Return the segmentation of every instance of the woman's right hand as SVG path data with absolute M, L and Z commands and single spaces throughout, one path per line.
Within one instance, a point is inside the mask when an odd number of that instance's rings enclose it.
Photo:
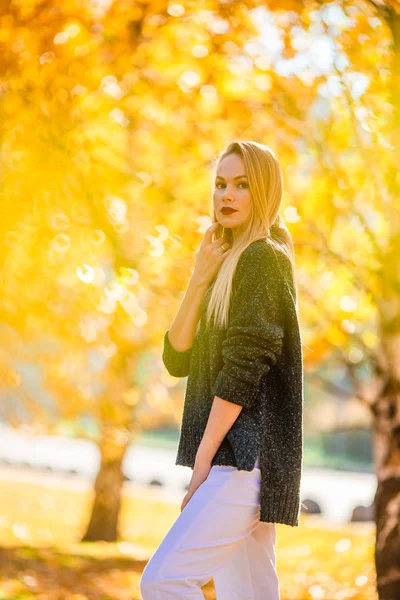
M 215 221 L 206 231 L 202 242 L 199 249 L 196 253 L 196 258 L 195 267 L 193 273 L 193 277 L 205 284 L 208 285 L 213 281 L 222 264 L 231 251 L 231 246 L 224 238 L 220 238 L 212 242 L 212 237 L 219 223 Z

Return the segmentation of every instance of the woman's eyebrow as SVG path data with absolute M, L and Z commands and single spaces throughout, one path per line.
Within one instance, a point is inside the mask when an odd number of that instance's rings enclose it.
M 244 178 L 243 177 L 247 178 L 247 175 L 240 175 L 235 177 L 234 176 L 234 180 L 236 180 L 240 178 Z M 216 178 L 217 179 L 225 179 L 221 176 L 217 175 Z

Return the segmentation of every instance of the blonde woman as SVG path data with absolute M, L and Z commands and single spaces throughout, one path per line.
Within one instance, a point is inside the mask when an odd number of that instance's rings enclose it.
M 300 515 L 300 486 L 303 462 L 303 357 L 299 325 L 293 241 L 279 214 L 283 185 L 282 171 L 275 154 L 269 147 L 254 141 L 234 141 L 217 156 L 213 181 L 212 224 L 207 231 L 197 253 L 195 266 L 184 298 L 174 321 L 164 337 L 163 361 L 170 374 L 177 377 L 188 377 L 176 464 L 189 466 L 193 472 L 179 515 L 146 566 L 141 579 L 142 600 L 194 600 L 205 598 L 200 588 L 213 578 L 218 600 L 279 600 L 280 590 L 275 564 L 276 522 L 298 527 Z

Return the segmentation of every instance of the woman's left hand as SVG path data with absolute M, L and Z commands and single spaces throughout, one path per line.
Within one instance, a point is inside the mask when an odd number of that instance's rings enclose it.
M 211 469 L 211 461 L 207 460 L 196 460 L 191 478 L 186 495 L 183 499 L 181 506 L 181 513 L 193 495 L 203 482 L 206 480 Z

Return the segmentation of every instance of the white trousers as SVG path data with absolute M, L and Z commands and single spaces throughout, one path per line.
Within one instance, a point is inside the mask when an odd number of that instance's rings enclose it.
M 275 565 L 276 524 L 259 521 L 260 511 L 259 497 L 261 472 L 258 467 L 250 471 L 238 470 L 233 466 L 221 466 L 215 465 L 211 469 L 207 478 L 197 489 L 166 535 L 145 567 L 140 582 L 140 589 L 143 600 L 205 600 L 201 588 L 213 578 L 217 600 L 280 600 L 279 583 Z

